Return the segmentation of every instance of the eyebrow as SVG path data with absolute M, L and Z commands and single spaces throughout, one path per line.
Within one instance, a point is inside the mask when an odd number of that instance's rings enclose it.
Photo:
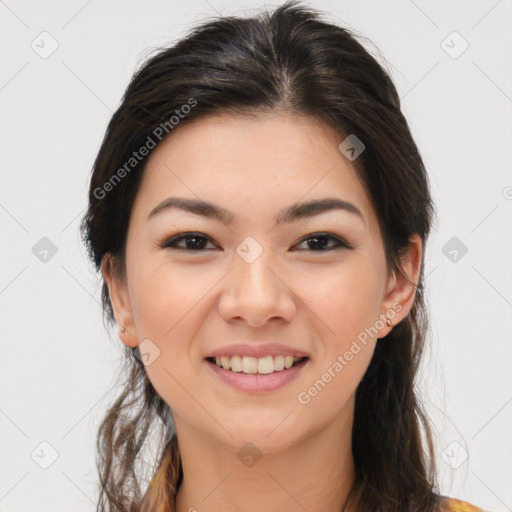
M 301 203 L 297 202 L 279 212 L 275 219 L 275 224 L 290 223 L 300 219 L 309 217 L 333 210 L 340 210 L 345 211 L 359 217 L 364 223 L 364 217 L 360 210 L 353 204 L 347 201 L 337 198 L 325 198 Z M 151 219 L 159 213 L 172 208 L 178 209 L 219 221 L 225 225 L 231 224 L 234 218 L 233 213 L 219 206 L 209 202 L 201 200 L 175 197 L 169 197 L 156 206 L 148 215 L 147 220 Z

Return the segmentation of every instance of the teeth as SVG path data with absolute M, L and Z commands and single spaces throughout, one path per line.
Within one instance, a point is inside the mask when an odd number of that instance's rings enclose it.
M 268 374 L 273 372 L 274 370 L 274 364 L 273 357 L 271 356 L 266 356 L 266 357 L 258 359 L 257 360 L 257 372 L 261 374 Z
M 268 374 L 285 369 L 291 368 L 293 364 L 301 359 L 298 357 L 278 355 L 279 356 L 266 356 L 262 358 L 250 357 L 235 355 L 231 357 L 227 356 L 216 356 L 215 359 L 216 365 L 225 369 L 236 372 L 251 373 Z
M 278 371 L 283 370 L 285 366 L 285 357 L 280 355 L 274 357 L 274 369 Z
M 243 357 L 242 360 L 242 371 L 245 373 L 257 373 L 258 369 L 258 359 L 254 357 Z
M 230 363 L 230 367 L 232 371 L 237 372 L 241 372 L 243 368 L 242 363 L 242 358 L 239 356 L 233 356 L 231 359 Z

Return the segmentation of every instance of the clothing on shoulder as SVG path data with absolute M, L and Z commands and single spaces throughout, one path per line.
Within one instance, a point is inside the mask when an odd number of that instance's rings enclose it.
M 455 498 L 445 497 L 443 504 L 442 511 L 445 512 L 487 512 L 482 509 L 465 501 L 460 500 Z

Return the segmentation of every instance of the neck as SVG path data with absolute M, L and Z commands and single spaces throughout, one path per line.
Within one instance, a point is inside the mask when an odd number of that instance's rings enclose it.
M 183 480 L 177 494 L 176 512 L 200 511 L 205 512 L 237 512 L 241 510 L 248 512 L 293 510 L 310 512 L 343 511 L 354 482 L 355 470 L 351 447 L 351 432 L 353 421 L 353 401 L 349 401 L 346 408 L 324 428 L 298 441 L 284 450 L 261 453 L 259 460 L 253 459 L 248 455 L 242 463 L 239 457 L 243 443 L 236 447 L 224 444 L 201 431 L 195 429 L 178 417 L 174 418 L 177 431 L 183 468 Z

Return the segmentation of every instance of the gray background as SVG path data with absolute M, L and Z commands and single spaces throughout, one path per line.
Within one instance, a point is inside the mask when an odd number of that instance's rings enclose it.
M 114 386 L 121 345 L 115 332 L 105 333 L 101 319 L 99 282 L 86 261 L 77 231 L 86 203 L 89 174 L 107 124 L 131 76 L 151 48 L 176 40 L 198 21 L 218 13 L 235 15 L 252 14 L 264 5 L 275 6 L 281 3 L 213 0 L 175 1 L 28 1 L 0 0 L 0 170 L 0 225 L 2 232 L 0 278 L 0 321 L 2 352 L 0 363 L 0 511 L 94 511 L 96 476 L 94 463 L 95 433 L 106 408 L 119 391 Z M 511 242 L 512 177 L 510 171 L 512 84 L 511 55 L 511 1 L 335 1 L 319 0 L 305 3 L 329 13 L 329 18 L 370 38 L 382 52 L 401 96 L 404 111 L 428 169 L 439 217 L 426 250 L 426 282 L 431 315 L 431 347 L 425 361 L 422 384 L 426 404 L 438 433 L 438 453 L 443 493 L 462 498 L 494 511 L 512 511 L 512 447 Z

